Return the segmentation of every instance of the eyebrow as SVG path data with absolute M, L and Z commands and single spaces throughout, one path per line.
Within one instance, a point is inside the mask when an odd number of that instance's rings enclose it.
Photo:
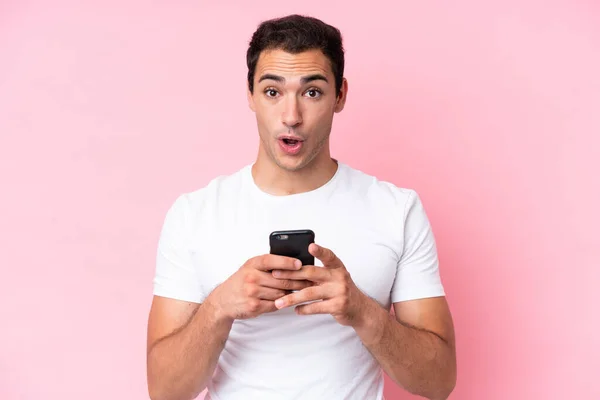
M 306 76 L 305 76 L 301 78 L 301 84 L 305 84 L 313 81 L 320 80 L 324 81 L 328 83 L 327 79 L 324 75 L 320 74 L 314 74 Z M 260 77 L 259 82 L 261 82 L 264 80 L 271 80 L 282 83 L 285 82 L 285 78 L 281 76 L 276 75 L 272 74 L 265 74 Z

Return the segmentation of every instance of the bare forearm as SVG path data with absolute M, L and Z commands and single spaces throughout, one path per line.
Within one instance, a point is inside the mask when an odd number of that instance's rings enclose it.
M 446 340 L 431 332 L 426 331 L 400 323 L 388 312 L 370 298 L 366 305 L 368 311 L 364 313 L 366 317 L 356 329 L 359 336 L 367 348 L 377 360 L 385 372 L 398 384 L 410 392 L 434 400 L 445 400 L 454 388 L 456 377 L 455 357 L 453 348 Z
M 200 305 L 187 324 L 177 331 L 157 342 L 150 350 L 148 354 L 148 383 L 151 400 L 190 400 L 196 397 L 206 386 L 214 371 L 216 364 L 231 330 L 232 322 L 220 317 L 215 309 L 208 301 Z

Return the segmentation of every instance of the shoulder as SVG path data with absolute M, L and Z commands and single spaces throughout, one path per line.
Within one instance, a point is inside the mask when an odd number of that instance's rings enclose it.
M 402 186 L 386 180 L 381 179 L 376 176 L 345 164 L 343 164 L 345 172 L 345 176 L 343 180 L 345 187 L 354 193 L 357 197 L 369 202 L 372 205 L 387 210 L 393 209 L 395 211 L 405 215 L 407 211 L 416 205 L 421 203 L 419 195 L 415 189 Z
M 168 213 L 177 215 L 188 220 L 193 220 L 196 215 L 201 212 L 207 211 L 219 205 L 224 206 L 223 202 L 229 199 L 235 199 L 243 184 L 243 175 L 248 167 L 245 166 L 232 173 L 228 174 L 219 175 L 213 178 L 205 185 L 194 190 L 180 193 L 171 204 Z

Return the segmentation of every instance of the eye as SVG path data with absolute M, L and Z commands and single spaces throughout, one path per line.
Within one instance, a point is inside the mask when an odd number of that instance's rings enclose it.
M 305 92 L 306 94 L 309 98 L 317 98 L 321 96 L 322 94 L 322 93 L 319 89 L 315 88 L 311 88 Z
M 267 97 L 273 98 L 277 96 L 278 93 L 277 90 L 276 90 L 272 88 L 268 88 L 264 90 L 264 94 L 265 93 Z

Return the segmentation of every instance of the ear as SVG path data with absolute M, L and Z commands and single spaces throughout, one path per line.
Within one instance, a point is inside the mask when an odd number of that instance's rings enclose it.
M 249 107 L 254 113 L 255 111 L 255 104 L 253 95 L 250 91 L 248 84 L 247 87 L 247 98 Z
M 334 112 L 338 113 L 342 111 L 345 105 L 345 103 L 347 98 L 348 88 L 348 83 L 346 78 L 343 78 L 342 85 L 340 89 L 340 92 L 337 98 Z

